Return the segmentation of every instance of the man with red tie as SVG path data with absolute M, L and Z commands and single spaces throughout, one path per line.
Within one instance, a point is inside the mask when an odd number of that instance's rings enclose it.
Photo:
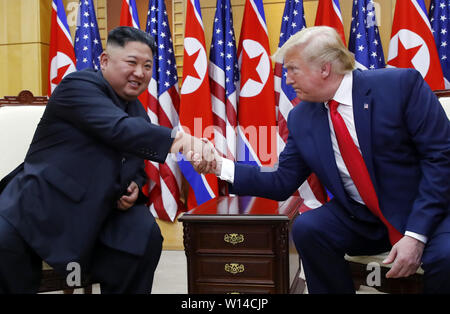
M 293 87 L 302 102 L 291 111 L 288 118 L 289 136 L 286 146 L 280 156 L 278 166 L 269 171 L 219 158 L 214 172 L 230 183 L 231 193 L 242 195 L 253 195 L 283 200 L 290 196 L 312 171 L 316 173 L 320 180 L 334 196 L 331 201 L 320 207 L 302 214 L 296 220 L 293 227 L 293 238 L 302 259 L 309 293 L 355 293 L 349 269 L 343 255 L 372 255 L 391 250 L 384 263 L 393 265 L 386 277 L 405 277 L 415 273 L 422 262 L 425 279 L 425 293 L 450 293 L 450 128 L 449 121 L 439 101 L 417 71 L 412 69 L 383 69 L 371 71 L 354 70 L 354 57 L 345 47 L 336 31 L 326 26 L 307 28 L 292 36 L 274 56 L 283 59 L 287 72 L 287 83 Z M 212 169 L 203 167 L 204 172 Z

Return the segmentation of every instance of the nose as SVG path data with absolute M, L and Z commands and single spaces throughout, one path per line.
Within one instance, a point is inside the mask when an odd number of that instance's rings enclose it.
M 133 74 L 137 77 L 139 78 L 143 78 L 144 76 L 144 70 L 142 65 L 137 65 L 135 68 L 135 70 Z

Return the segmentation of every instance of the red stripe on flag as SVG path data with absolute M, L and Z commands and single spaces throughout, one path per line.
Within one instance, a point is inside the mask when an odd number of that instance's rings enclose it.
M 227 97 L 226 104 L 226 110 L 227 118 L 229 123 L 232 127 L 236 127 L 237 125 L 237 113 L 235 108 L 228 98 Z

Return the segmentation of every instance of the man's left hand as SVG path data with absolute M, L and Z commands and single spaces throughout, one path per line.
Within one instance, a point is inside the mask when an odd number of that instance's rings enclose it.
M 382 263 L 387 264 L 393 263 L 392 268 L 386 273 L 386 278 L 397 278 L 410 276 L 416 272 L 420 265 L 423 252 L 425 244 L 422 242 L 414 238 L 407 236 L 405 236 L 393 246 L 387 258 Z
M 117 202 L 117 208 L 121 210 L 127 210 L 134 205 L 138 197 L 139 192 L 139 188 L 137 184 L 133 181 L 132 181 L 128 187 L 127 190 L 127 194 L 122 196 L 121 197 Z

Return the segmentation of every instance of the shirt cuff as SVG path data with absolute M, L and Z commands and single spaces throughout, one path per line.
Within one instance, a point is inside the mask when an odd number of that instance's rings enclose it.
M 427 243 L 427 237 L 423 235 L 415 233 L 416 232 L 406 231 L 405 234 L 407 236 L 409 236 L 416 239 L 425 244 Z
M 222 159 L 222 163 L 221 172 L 219 178 L 232 184 L 234 183 L 234 179 L 235 167 L 234 162 L 228 159 L 224 158 Z

